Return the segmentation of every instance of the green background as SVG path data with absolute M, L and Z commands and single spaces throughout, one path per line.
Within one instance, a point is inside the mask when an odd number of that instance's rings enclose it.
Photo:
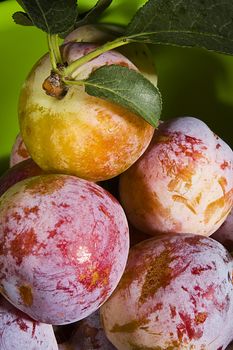
M 204 120 L 221 137 L 232 146 L 233 142 L 232 134 L 233 102 L 233 57 L 208 52 L 204 50 L 169 47 L 157 45 L 152 48 L 153 53 L 159 77 L 159 85 L 163 98 L 163 107 L 162 120 L 183 115 L 192 115 Z M 8 167 L 9 155 L 15 137 L 18 132 L 17 109 L 17 102 L 20 88 L 31 67 L 47 49 L 46 38 L 44 33 L 35 28 L 17 26 L 10 17 L 19 7 L 15 0 L 8 0 L 0 3 L 0 134 L 0 174 Z M 135 12 L 145 1 L 141 0 L 115 0 L 102 20 L 109 23 L 127 24 Z M 84 10 L 95 4 L 96 0 L 79 0 L 80 7 Z

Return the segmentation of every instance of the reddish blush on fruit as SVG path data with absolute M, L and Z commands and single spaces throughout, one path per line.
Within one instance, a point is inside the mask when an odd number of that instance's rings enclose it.
M 20 134 L 18 134 L 15 141 L 11 151 L 10 160 L 10 167 L 11 167 L 17 164 L 22 161 L 26 160 L 26 159 L 30 158 L 30 155 L 26 147 Z
M 0 267 L 0 281 L 1 293 L 17 307 L 35 320 L 55 325 L 71 323 L 86 317 L 97 309 L 111 294 L 116 287 L 123 273 L 128 255 L 129 243 L 128 225 L 123 209 L 114 197 L 96 184 L 69 175 L 42 175 L 21 181 L 9 189 L 0 199 Z
M 52 326 L 47 324 L 40 323 L 33 320 L 10 304 L 6 299 L 1 296 L 0 299 L 0 346 L 1 350 L 58 350 L 58 346 L 55 337 Z
M 231 210 L 233 203 L 233 153 L 230 147 L 212 132 L 204 122 L 192 117 L 182 117 L 161 123 L 149 147 L 140 159 L 129 169 L 120 176 L 120 198 L 129 220 L 136 228 L 148 234 L 155 235 L 159 232 L 172 233 L 191 233 L 209 236 L 220 227 Z
M 45 172 L 41 169 L 39 167 L 31 158 L 28 159 L 20 162 L 13 166 L 4 173 L 0 178 L 0 197 L 5 192 L 12 186 L 18 182 L 31 177 L 40 175 L 44 173 Z
M 214 349 L 224 350 L 233 338 L 232 320 L 233 304 L 233 264 L 232 257 L 220 243 L 208 237 L 190 234 L 165 234 L 159 238 L 155 237 L 142 242 L 131 248 L 126 268 L 119 284 L 112 295 L 101 308 L 101 317 L 106 334 L 108 338 L 118 350 L 151 349 L 172 349 L 176 350 L 197 349 L 209 350 Z

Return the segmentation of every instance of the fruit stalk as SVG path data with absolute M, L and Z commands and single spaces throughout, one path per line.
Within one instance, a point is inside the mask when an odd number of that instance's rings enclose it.
M 73 62 L 63 70 L 62 75 L 62 77 L 70 77 L 75 70 L 84 64 L 104 53 L 108 51 L 124 45 L 129 44 L 129 40 L 127 38 L 121 37 L 122 38 L 117 38 L 116 40 L 109 42 L 101 46 L 87 54 L 78 59 Z
M 44 80 L 43 87 L 47 94 L 53 97 L 60 99 L 64 97 L 67 91 L 67 87 L 64 85 L 71 84 L 71 80 L 70 79 L 75 70 L 86 63 L 104 53 L 115 48 L 128 44 L 129 42 L 126 38 L 122 37 L 115 40 L 111 42 L 108 42 L 89 53 L 76 60 L 66 67 L 65 68 L 61 57 L 58 43 L 58 39 L 57 35 L 52 35 L 48 34 L 48 44 L 52 68 L 51 75 Z M 82 85 L 85 83 L 81 81 L 77 84 Z
M 58 64 L 60 65 L 62 64 L 62 60 L 59 47 L 58 40 L 58 35 L 54 35 L 48 34 L 47 37 L 51 63 L 53 70 L 53 71 L 59 73 Z

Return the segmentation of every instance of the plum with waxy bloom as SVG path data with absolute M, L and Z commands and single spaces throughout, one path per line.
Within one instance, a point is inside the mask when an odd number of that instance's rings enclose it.
M 123 210 L 114 197 L 96 184 L 69 175 L 42 175 L 21 181 L 13 186 L 0 198 L 0 267 L 0 281 L 1 293 L 17 307 L 35 320 L 56 325 L 71 323 L 86 317 L 97 309 L 110 295 L 117 285 L 125 268 L 129 246 L 129 235 L 127 221 Z
M 105 331 L 108 338 L 118 350 L 150 349 L 201 350 L 219 349 L 224 350 L 233 338 L 232 320 L 233 306 L 233 264 L 232 257 L 220 243 L 208 237 L 190 234 L 165 234 L 142 242 L 131 248 L 125 271 L 117 288 L 112 295 L 101 308 L 101 315 Z
M 206 124 L 197 118 L 189 117 L 181 117 L 161 123 L 149 147 L 140 159 L 128 170 L 120 176 L 120 198 L 129 220 L 136 228 L 155 236 L 157 232 L 186 233 L 191 233 L 209 236 L 221 226 L 233 206 L 233 153 L 230 147 L 210 130 Z
M 5 350 L 58 350 L 57 342 L 56 341 L 52 326 L 45 324 L 37 322 L 33 320 L 10 304 L 6 299 L 1 296 L 0 299 L 0 350 Z

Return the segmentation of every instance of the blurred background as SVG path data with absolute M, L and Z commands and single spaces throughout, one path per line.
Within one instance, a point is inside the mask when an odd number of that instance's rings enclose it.
M 156 45 L 151 48 L 159 78 L 158 83 L 163 99 L 163 106 L 162 119 L 166 119 L 186 115 L 198 117 L 204 121 L 221 137 L 232 147 L 233 143 L 232 133 L 233 105 L 233 57 L 205 51 L 206 50 L 177 48 Z M 11 15 L 20 8 L 15 0 L 0 1 L 0 48 L 1 52 L 0 59 L 0 115 L 0 175 L 8 166 L 9 154 L 16 135 L 19 131 L 17 117 L 17 105 L 20 88 L 23 82 L 33 65 L 47 50 L 46 35 L 37 29 L 30 27 L 22 27 L 14 24 Z M 144 0 L 115 0 L 102 19 L 102 22 L 126 25 L 140 6 L 147 1 Z M 86 10 L 95 4 L 97 0 L 78 0 L 82 11 Z

